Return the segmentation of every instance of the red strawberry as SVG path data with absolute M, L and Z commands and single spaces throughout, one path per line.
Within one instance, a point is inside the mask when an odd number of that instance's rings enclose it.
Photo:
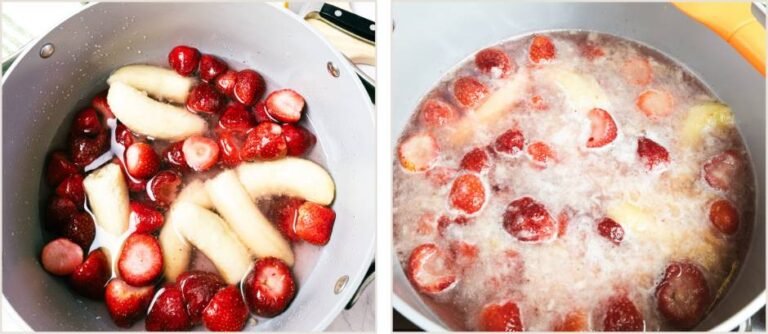
M 223 103 L 223 99 L 219 92 L 211 85 L 206 83 L 200 83 L 191 90 L 187 99 L 186 104 L 187 109 L 194 112 L 207 113 L 215 113 L 219 111 Z
M 255 71 L 247 69 L 237 73 L 236 79 L 233 88 L 233 97 L 239 102 L 245 105 L 252 105 L 258 101 L 263 95 L 265 91 L 265 83 L 261 75 Z
M 166 170 L 158 173 L 147 183 L 147 194 L 150 200 L 157 206 L 163 208 L 167 208 L 175 199 L 182 181 L 179 175 L 172 171 Z
M 79 174 L 72 174 L 66 178 L 57 186 L 55 191 L 58 196 L 72 200 L 75 204 L 80 205 L 85 203 L 85 194 L 83 186 L 83 177 Z
M 168 60 L 170 67 L 174 69 L 179 74 L 183 76 L 190 76 L 198 67 L 200 59 L 200 52 L 195 48 L 184 45 L 180 45 L 173 48 L 168 55 Z
M 625 62 L 622 68 L 622 74 L 626 81 L 634 85 L 640 86 L 644 86 L 648 84 L 652 81 L 652 68 L 647 58 L 634 57 Z
M 535 142 L 530 144 L 527 148 L 527 152 L 529 157 L 536 163 L 541 166 L 545 166 L 549 163 L 554 161 L 558 158 L 555 153 L 550 146 L 542 142 Z
M 617 127 L 611 115 L 605 110 L 598 108 L 594 108 L 589 112 L 588 116 L 591 126 L 591 132 L 586 145 L 589 148 L 595 148 L 604 146 L 614 141 L 617 136 Z
M 317 245 L 323 245 L 327 244 L 330 238 L 336 216 L 335 212 L 330 208 L 311 202 L 304 202 L 298 209 L 296 215 L 296 220 L 294 224 L 294 229 L 297 236 L 304 241 Z
M 115 129 L 115 141 L 119 144 L 123 145 L 124 147 L 128 147 L 132 145 L 136 140 L 135 135 L 123 124 L 118 122 Z
M 253 269 L 247 276 L 244 282 L 244 292 L 247 303 L 253 313 L 260 316 L 269 317 L 273 317 L 283 312 L 294 298 L 296 290 L 296 286 L 295 281 L 289 267 L 282 261 L 273 257 L 266 257 L 256 261 Z
M 654 141 L 645 137 L 640 137 L 638 140 L 637 154 L 648 170 L 651 170 L 655 167 L 669 162 L 669 153 L 665 148 Z
M 503 217 L 503 225 L 506 231 L 516 238 L 521 241 L 534 242 L 544 241 L 553 237 L 557 232 L 554 220 L 544 205 L 536 201 L 530 197 L 523 197 L 513 201 L 509 204 Z
M 183 295 L 191 321 L 193 325 L 199 324 L 202 320 L 202 315 L 203 311 L 217 292 L 226 286 L 220 277 L 213 273 L 200 271 L 191 271 L 184 273 L 177 278 L 177 284 Z
M 276 120 L 272 119 L 269 115 L 266 108 L 266 103 L 263 101 L 258 101 L 253 108 L 253 113 L 256 123 L 269 122 L 276 122 Z
M 488 154 L 485 149 L 481 148 L 475 148 L 465 154 L 460 164 L 460 168 L 467 171 L 477 172 L 478 173 L 488 168 L 490 168 L 492 163 Z
M 100 248 L 91 252 L 83 262 L 73 271 L 69 277 L 69 283 L 75 291 L 84 296 L 93 299 L 98 299 L 103 298 L 106 285 L 110 278 L 111 274 L 111 269 L 109 265 L 109 260 L 105 254 Z
M 79 207 L 70 199 L 58 196 L 51 197 L 51 199 L 47 208 L 46 217 L 46 223 L 45 225 L 48 230 L 55 233 L 59 233 L 61 231 L 62 227 L 69 219 L 73 215 L 79 211 Z
M 292 241 L 297 241 L 302 240 L 296 235 L 295 226 L 298 216 L 299 207 L 305 202 L 303 199 L 292 197 L 280 197 L 275 199 L 274 199 L 269 211 L 271 221 L 275 223 L 277 227 L 285 237 Z
M 226 130 L 219 133 L 218 139 L 218 143 L 220 154 L 220 159 L 225 166 L 230 167 L 237 166 L 241 161 L 242 163 L 241 151 L 243 143 L 243 135 L 238 131 L 230 131 Z
M 153 233 L 161 228 L 165 222 L 162 213 L 147 205 L 139 202 L 131 201 L 130 204 L 130 213 L 129 217 L 130 225 L 134 228 L 134 232 L 139 233 Z
M 741 156 L 737 151 L 731 150 L 727 150 L 711 158 L 703 165 L 704 177 L 705 181 L 714 189 L 722 191 L 729 191 L 731 187 L 731 183 L 741 169 L 743 162 Z
M 287 145 L 280 125 L 270 122 L 264 122 L 251 129 L 247 134 L 241 153 L 241 157 L 246 161 L 263 160 L 272 160 L 279 159 L 286 156 L 287 152 Z
M 87 251 L 90 247 L 95 237 L 96 229 L 93 219 L 89 213 L 85 212 L 79 212 L 70 216 L 67 222 L 63 224 L 61 232 L 62 236 L 72 241 L 80 246 Z
M 186 139 L 185 139 L 182 148 L 184 155 L 184 159 L 191 168 L 196 171 L 205 171 L 213 167 L 219 161 L 219 147 L 216 141 L 207 137 L 197 136 L 192 136 Z
M 70 175 L 78 173 L 78 168 L 68 160 L 65 154 L 59 151 L 51 153 L 46 169 L 46 179 L 49 185 L 53 186 L 57 185 Z
M 462 77 L 455 81 L 453 86 L 454 96 L 459 103 L 463 106 L 469 108 L 475 107 L 489 92 L 487 87 L 472 77 Z
M 442 166 L 438 166 L 440 167 L 435 167 L 426 172 L 426 176 L 430 181 L 434 185 L 440 187 L 445 185 L 449 183 L 455 176 L 458 172 L 458 170 L 454 168 Z
M 510 60 L 509 56 L 500 49 L 496 48 L 488 48 L 478 52 L 475 56 L 475 64 L 481 72 L 493 77 L 504 78 L 512 71 L 516 70 L 516 65 Z
M 524 327 L 520 317 L 520 312 L 516 303 L 510 301 L 503 304 L 490 304 L 485 306 L 481 312 L 480 317 L 480 327 L 482 331 L 509 332 L 520 331 L 524 331 Z
M 114 163 L 120 165 L 123 171 L 123 175 L 127 185 L 130 192 L 137 193 L 146 192 L 147 179 L 138 179 L 131 176 L 126 169 L 124 162 L 119 159 L 115 157 L 112 161 Z
M 581 55 L 591 61 L 603 57 L 605 54 L 604 50 L 599 46 L 589 42 L 583 44 L 580 49 Z
M 425 294 L 435 294 L 446 290 L 455 285 L 456 279 L 454 272 L 453 263 L 445 252 L 438 248 L 435 244 L 427 243 L 416 247 L 410 254 L 407 264 L 406 275 L 416 289 Z
M 525 138 L 521 131 L 513 129 L 510 129 L 505 132 L 496 139 L 493 145 L 493 147 L 496 152 L 505 154 L 509 156 L 515 156 L 522 151 L 525 144 Z
M 114 278 L 107 283 L 105 294 L 105 302 L 110 315 L 113 321 L 118 327 L 129 328 L 139 319 L 146 314 L 153 297 L 155 291 L 154 286 L 138 287 L 129 286 L 126 282 L 119 278 Z
M 254 123 L 249 112 L 244 105 L 237 103 L 232 103 L 227 106 L 219 119 L 218 125 L 218 129 L 227 130 L 238 130 L 244 132 L 254 126 Z
M 632 301 L 624 294 L 623 294 L 609 298 L 607 309 L 603 323 L 603 331 L 621 331 L 625 332 L 632 331 L 641 331 L 645 329 L 645 324 L 642 315 Z
M 221 74 L 226 72 L 228 68 L 227 64 L 223 61 L 212 55 L 205 54 L 200 57 L 199 72 L 200 78 L 206 83 L 210 82 L 214 79 Z
M 679 262 L 673 262 L 666 269 L 663 278 L 656 288 L 657 307 L 662 316 L 677 329 L 688 330 L 695 326 L 703 317 L 712 301 L 707 281 L 701 271 L 694 264 Z
M 78 245 L 65 238 L 59 238 L 50 242 L 43 247 L 41 257 L 42 264 L 45 270 L 52 274 L 60 276 L 66 276 L 72 273 L 83 261 L 83 249 Z
M 717 230 L 727 235 L 732 235 L 737 231 L 739 224 L 739 214 L 737 210 L 730 201 L 723 199 L 718 199 L 711 204 L 709 210 L 709 217 L 710 221 Z
M 240 291 L 234 284 L 217 292 L 203 311 L 202 319 L 203 323 L 208 330 L 215 331 L 240 331 L 244 328 L 249 315 L 248 309 L 241 296 Z
M 302 156 L 314 146 L 317 140 L 314 134 L 313 134 L 305 128 L 298 124 L 283 124 L 282 129 L 285 139 L 287 147 L 287 154 L 290 156 Z
M 145 322 L 145 329 L 148 331 L 182 331 L 189 330 L 192 326 L 184 301 L 183 295 L 176 284 L 166 284 L 159 292 L 156 298 L 150 307 Z
M 408 171 L 415 172 L 425 171 L 431 168 L 438 156 L 439 152 L 439 148 L 436 140 L 430 133 L 422 133 L 412 135 L 399 144 L 398 151 L 398 158 L 402 167 Z
M 105 131 L 98 134 L 95 138 L 83 137 L 76 137 L 70 141 L 70 151 L 73 163 L 79 167 L 85 167 L 109 149 L 109 134 Z
M 466 225 L 473 221 L 462 215 L 451 218 L 443 214 L 438 220 L 437 225 L 438 234 L 441 236 L 445 236 L 447 231 L 450 226 L 454 224 L 459 225 Z
M 148 234 L 140 233 L 132 233 L 125 241 L 118 260 L 118 269 L 120 276 L 129 284 L 133 286 L 144 286 L 150 284 L 162 274 L 163 261 L 161 248 L 156 238 Z
M 658 120 L 672 113 L 674 109 L 674 97 L 668 92 L 651 89 L 645 91 L 639 95 L 635 102 L 636 106 L 649 118 L 653 120 Z
M 153 148 L 149 144 L 141 142 L 137 142 L 128 147 L 125 151 L 124 156 L 126 170 L 133 178 L 143 179 L 147 178 L 155 173 L 159 168 L 160 164 L 160 160 Z
M 561 237 L 565 235 L 567 231 L 569 223 L 571 219 L 575 214 L 574 210 L 570 207 L 566 207 L 557 215 L 558 227 L 558 237 Z
M 535 95 L 531 97 L 530 102 L 531 106 L 536 110 L 543 111 L 548 109 L 549 108 L 549 104 L 547 102 L 542 96 L 538 95 Z
M 623 227 L 612 219 L 606 217 L 599 221 L 597 228 L 600 235 L 617 245 L 621 243 L 624 237 L 624 231 Z
M 75 115 L 71 125 L 70 132 L 76 136 L 85 135 L 93 137 L 103 131 L 103 127 L 96 110 L 90 107 L 84 109 Z
M 181 172 L 189 171 L 190 168 L 186 161 L 184 156 L 183 149 L 184 141 L 182 140 L 171 144 L 164 150 L 163 155 L 163 159 L 165 163 L 174 169 Z
M 266 110 L 269 116 L 278 121 L 288 123 L 294 123 L 300 120 L 305 104 L 303 96 L 291 89 L 282 89 L 273 92 L 266 98 Z
M 420 112 L 421 122 L 429 127 L 440 127 L 454 122 L 459 116 L 456 110 L 449 104 L 438 98 L 431 98 L 422 105 Z
M 539 63 L 553 60 L 556 56 L 556 49 L 551 39 L 548 37 L 540 35 L 535 35 L 532 40 L 529 50 L 529 56 L 531 61 L 535 63 Z
M 589 321 L 585 312 L 580 310 L 576 311 L 570 312 L 563 317 L 554 327 L 554 331 L 563 332 L 582 332 L 590 330 L 589 325 Z
M 484 185 L 479 177 L 474 174 L 463 174 L 455 179 L 451 188 L 450 197 L 450 203 L 453 208 L 463 211 L 469 214 L 475 213 L 481 209 L 484 203 L 486 198 Z
M 106 96 L 108 91 L 106 90 L 100 93 L 93 98 L 91 102 L 91 106 L 101 113 L 104 120 L 110 119 L 114 119 L 115 117 L 110 108 L 107 102 Z
M 223 94 L 229 97 L 233 97 L 234 87 L 237 80 L 237 72 L 232 70 L 228 70 L 216 78 L 214 84 L 218 91 Z

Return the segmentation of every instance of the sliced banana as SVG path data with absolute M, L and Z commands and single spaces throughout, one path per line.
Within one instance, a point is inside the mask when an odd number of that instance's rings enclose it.
M 162 250 L 164 267 L 164 277 L 171 282 L 175 282 L 178 276 L 187 270 L 190 261 L 191 247 L 180 234 L 176 231 L 174 226 L 178 224 L 173 221 L 175 217 L 169 214 L 165 217 L 165 223 L 160 233 L 159 238 L 160 245 Z
M 110 85 L 107 97 L 107 101 L 116 117 L 130 129 L 137 133 L 155 138 L 174 141 L 184 139 L 191 136 L 205 134 L 208 125 L 204 119 L 180 107 L 154 100 L 141 91 L 122 82 L 116 81 Z
M 111 85 L 116 82 L 121 82 L 138 90 L 143 91 L 156 98 L 180 104 L 185 104 L 189 93 L 195 82 L 194 78 L 184 77 L 178 74 L 173 70 L 155 66 L 147 65 L 128 65 L 118 69 L 107 79 L 107 83 Z
M 172 227 L 179 231 L 186 240 L 193 245 L 210 259 L 216 267 L 224 280 L 229 284 L 235 284 L 241 280 L 249 269 L 251 261 L 248 251 L 228 225 L 215 213 L 192 203 L 184 202 L 176 202 L 169 211 L 169 221 L 173 223 Z
M 683 122 L 681 130 L 681 143 L 687 148 L 694 147 L 700 144 L 708 131 L 725 129 L 734 125 L 732 110 L 726 105 L 715 102 L 706 102 L 694 106 L 690 108 Z
M 543 74 L 556 83 L 566 96 L 566 100 L 573 109 L 580 112 L 587 112 L 594 108 L 600 108 L 610 111 L 610 102 L 605 92 L 597 81 L 592 75 L 585 73 L 578 73 L 570 68 L 560 67 L 554 66 L 543 69 Z
M 206 190 L 216 210 L 222 216 L 242 242 L 246 245 L 253 255 L 259 258 L 271 256 L 280 259 L 293 266 L 294 258 L 290 245 L 259 210 L 240 182 L 235 171 L 231 170 L 226 170 L 205 183 Z
M 129 225 L 129 216 L 130 212 L 129 203 L 129 195 L 121 167 L 114 163 L 109 163 L 104 166 L 89 174 L 83 181 L 83 186 L 88 198 L 90 208 L 95 217 L 96 223 L 108 232 L 114 236 L 119 236 L 127 230 Z
M 330 205 L 335 195 L 335 186 L 332 178 L 324 168 L 311 161 L 304 159 L 291 157 L 273 161 L 243 163 L 236 170 L 241 183 L 253 200 L 266 195 L 285 195 L 297 197 L 323 205 Z
M 195 204 L 206 209 L 212 209 L 213 205 L 207 193 L 203 181 L 196 179 L 190 183 L 177 195 L 176 201 L 182 201 L 190 203 Z

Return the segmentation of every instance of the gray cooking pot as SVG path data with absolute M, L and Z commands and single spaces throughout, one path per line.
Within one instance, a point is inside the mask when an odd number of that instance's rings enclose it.
M 422 97 L 454 66 L 476 51 L 517 35 L 543 30 L 564 29 L 583 29 L 613 34 L 649 45 L 686 66 L 706 83 L 718 97 L 731 106 L 735 114 L 737 125 L 745 139 L 756 175 L 758 195 L 755 224 L 745 261 L 731 288 L 696 330 L 728 331 L 738 326 L 765 305 L 765 164 L 765 114 L 766 108 L 765 79 L 724 41 L 668 4 L 658 3 L 556 3 L 455 2 L 436 4 L 431 2 L 395 2 L 392 9 L 395 26 L 392 45 L 393 91 L 392 142 L 393 146 Z M 422 300 L 420 295 L 411 287 L 398 261 L 394 259 L 393 276 L 393 306 L 407 318 L 425 330 L 440 331 L 461 329 L 463 325 L 443 322 Z
M 303 245 L 298 247 L 295 271 L 299 286 L 297 297 L 286 312 L 275 318 L 249 325 L 248 330 L 284 330 L 293 331 L 322 330 L 338 315 L 360 284 L 373 258 L 375 235 L 375 210 L 372 198 L 375 191 L 374 122 L 372 105 L 349 63 L 303 21 L 285 10 L 261 3 L 101 3 L 89 6 L 29 46 L 5 75 L 3 82 L 3 284 L 4 306 L 33 330 L 69 330 L 109 331 L 118 329 L 111 321 L 103 303 L 80 298 L 68 289 L 65 282 L 44 272 L 38 259 L 44 242 L 40 221 L 40 206 L 45 204 L 46 186 L 41 178 L 46 155 L 53 143 L 61 143 L 72 114 L 88 104 L 90 97 L 106 87 L 104 81 L 111 71 L 125 64 L 146 63 L 165 65 L 168 51 L 177 44 L 190 44 L 206 52 L 226 58 L 235 68 L 250 67 L 264 73 L 269 81 L 293 88 L 305 95 L 308 107 L 308 123 L 319 139 L 311 157 L 324 165 L 335 179 L 337 196 L 333 206 L 338 216 L 329 245 L 320 248 Z M 39 54 L 46 43 L 51 43 L 56 51 L 47 59 Z M 331 74 L 329 63 L 339 69 L 338 78 Z M 143 320 L 132 328 L 143 331 Z

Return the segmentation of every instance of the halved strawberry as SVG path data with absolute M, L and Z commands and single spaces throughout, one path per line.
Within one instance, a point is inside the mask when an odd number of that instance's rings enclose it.
M 287 144 L 281 126 L 275 123 L 269 122 L 259 124 L 248 132 L 241 152 L 241 156 L 245 161 L 264 160 L 273 160 L 282 158 L 287 155 Z
M 298 124 L 283 124 L 282 129 L 285 139 L 287 147 L 287 154 L 290 156 L 302 156 L 314 146 L 317 140 L 314 134 L 313 134 L 305 128 Z
M 236 79 L 233 88 L 233 98 L 244 105 L 252 105 L 258 101 L 263 96 L 266 87 L 262 76 L 254 70 L 247 69 L 237 72 Z
M 653 120 L 658 120 L 672 113 L 674 109 L 674 99 L 672 95 L 665 91 L 660 91 L 651 89 L 645 91 L 639 95 L 635 102 L 636 106 L 648 117 Z
M 603 57 L 605 54 L 604 50 L 599 46 L 591 42 L 587 42 L 581 46 L 580 51 L 581 55 L 591 61 Z
M 317 245 L 326 245 L 330 239 L 336 215 L 332 209 L 312 202 L 305 202 L 298 208 L 296 220 L 294 224 L 294 229 L 297 236 L 304 241 Z
M 463 174 L 455 179 L 451 188 L 450 197 L 450 204 L 453 208 L 472 214 L 480 210 L 485 202 L 486 197 L 485 188 L 480 178 L 474 174 Z
M 304 98 L 297 92 L 291 89 L 283 89 L 272 92 L 266 99 L 266 110 L 269 116 L 281 122 L 290 123 L 294 123 L 300 120 L 305 104 Z
M 568 226 L 572 218 L 575 214 L 574 210 L 571 207 L 567 206 L 557 215 L 558 229 L 558 237 L 563 237 L 567 232 Z
M 650 83 L 652 80 L 653 75 L 651 66 L 647 58 L 643 57 L 632 57 L 623 64 L 621 72 L 626 81 L 634 85 L 640 86 L 644 86 Z
M 516 66 L 510 59 L 508 55 L 503 50 L 496 48 L 488 48 L 478 52 L 475 56 L 475 64 L 481 72 L 496 78 L 505 78 L 511 72 L 515 70 Z
M 292 241 L 297 241 L 302 240 L 296 234 L 295 227 L 298 216 L 298 212 L 299 208 L 305 201 L 302 199 L 294 197 L 278 197 L 274 199 L 269 211 L 269 215 L 271 220 L 286 238 Z
M 128 147 L 125 151 L 124 158 L 126 170 L 132 177 L 140 179 L 145 179 L 153 175 L 160 168 L 160 159 L 153 149 L 149 144 L 141 142 L 137 142 Z
M 622 241 L 624 237 L 624 230 L 622 226 L 611 218 L 606 217 L 599 221 L 597 225 L 597 229 L 599 234 L 603 237 L 607 239 L 616 245 L 619 245 Z
M 91 106 L 101 113 L 104 120 L 112 119 L 116 118 L 112 112 L 107 102 L 106 96 L 108 91 L 106 90 L 101 92 L 94 97 L 91 102 Z
M 122 279 L 132 286 L 144 286 L 149 284 L 159 277 L 162 272 L 163 263 L 162 252 L 159 244 L 156 238 L 148 234 L 140 233 L 132 233 L 125 241 L 118 260 L 118 270 Z
M 614 141 L 617 136 L 617 127 L 611 115 L 605 110 L 598 108 L 594 108 L 589 112 L 588 116 L 591 126 L 591 130 L 590 135 L 586 144 L 587 148 L 596 148 L 604 146 Z
M 91 252 L 87 257 L 69 276 L 69 282 L 71 286 L 75 291 L 84 296 L 93 299 L 100 299 L 104 297 L 105 287 L 111 276 L 111 269 L 109 265 L 109 260 L 105 254 L 100 248 Z
M 219 276 L 213 273 L 200 271 L 190 271 L 184 273 L 177 278 L 177 284 L 183 295 L 191 321 L 193 325 L 199 324 L 202 320 L 203 311 L 217 292 L 226 286 L 226 285 Z
M 437 227 L 438 235 L 442 237 L 446 237 L 446 232 L 450 226 L 455 225 L 460 225 L 458 226 L 467 225 L 473 221 L 467 217 L 463 215 L 456 216 L 454 217 L 450 217 L 446 215 L 443 215 L 438 218 L 437 223 Z
M 580 310 L 574 311 L 568 313 L 554 325 L 554 331 L 563 332 L 582 332 L 590 330 L 589 325 L 589 320 L 587 316 L 586 312 Z
M 254 105 L 253 110 L 253 115 L 255 120 L 258 125 L 258 123 L 267 122 L 276 122 L 276 120 L 272 119 L 267 112 L 266 107 L 266 103 L 263 101 L 259 101 Z
M 223 99 L 219 92 L 211 85 L 206 83 L 200 83 L 192 88 L 188 96 L 186 103 L 187 109 L 194 112 L 205 113 L 215 113 L 219 111 L 222 106 Z
M 283 312 L 294 298 L 296 290 L 296 286 L 295 281 L 289 267 L 282 261 L 273 257 L 266 257 L 256 261 L 253 269 L 246 277 L 244 283 L 244 295 L 250 310 L 257 315 L 267 317 L 273 317 Z
M 683 262 L 674 262 L 667 266 L 663 277 L 657 286 L 656 291 L 657 307 L 662 316 L 677 329 L 688 330 L 695 326 L 703 317 L 711 303 L 711 294 L 705 278 L 700 269 L 691 263 Z
M 656 167 L 669 162 L 669 153 L 665 148 L 649 138 L 641 137 L 638 140 L 637 153 L 640 159 L 649 171 Z
M 477 147 L 466 153 L 462 159 L 460 164 L 460 168 L 466 171 L 470 171 L 478 173 L 486 169 L 491 167 L 492 163 L 489 155 L 485 149 Z
M 74 203 L 71 199 L 58 196 L 53 196 L 50 201 L 46 211 L 46 219 L 45 226 L 51 232 L 60 233 L 64 224 L 69 220 L 71 216 L 78 212 L 80 207 Z
M 70 175 L 79 173 L 78 167 L 71 163 L 64 152 L 56 151 L 50 155 L 46 170 L 46 179 L 49 185 L 53 186 L 57 185 Z
M 120 327 L 127 328 L 131 327 L 136 321 L 146 314 L 155 291 L 154 286 L 138 287 L 129 286 L 126 282 L 119 278 L 114 278 L 106 285 L 105 298 L 105 303 L 112 319 L 115 324 Z
M 188 171 L 191 169 L 187 163 L 184 156 L 183 150 L 184 140 L 183 140 L 172 143 L 163 151 L 163 161 L 168 165 L 179 172 L 183 172 Z
M 430 181 L 434 185 L 439 187 L 448 184 L 455 176 L 458 172 L 458 170 L 454 168 L 442 166 L 438 166 L 431 169 L 426 172 L 426 176 Z
M 81 136 L 73 138 L 69 141 L 70 154 L 71 154 L 73 163 L 79 167 L 83 167 L 89 164 L 104 153 L 109 149 L 109 135 L 106 131 L 102 131 L 93 138 L 85 136 Z
M 494 142 L 493 147 L 496 152 L 504 154 L 510 156 L 515 156 L 522 151 L 525 144 L 525 138 L 521 131 L 515 129 L 511 129 L 506 131 L 498 137 Z
M 132 145 L 136 140 L 136 136 L 122 123 L 118 122 L 115 129 L 115 141 L 119 144 L 123 145 L 124 147 L 128 147 Z
M 608 305 L 603 322 L 603 331 L 620 331 L 624 332 L 635 331 L 641 331 L 645 329 L 645 322 L 642 315 L 634 304 L 624 292 L 622 294 L 609 298 L 607 302 Z
M 159 292 L 153 303 L 151 305 L 145 321 L 145 329 L 148 331 L 182 331 L 189 330 L 192 326 L 187 310 L 182 293 L 176 284 L 166 284 Z
M 88 107 L 76 114 L 72 122 L 70 133 L 76 136 L 85 135 L 93 137 L 103 131 L 103 126 L 98 116 L 97 111 L 93 108 Z
M 431 168 L 438 156 L 439 152 L 439 148 L 436 140 L 430 133 L 419 133 L 411 136 L 401 142 L 398 148 L 398 158 L 401 165 L 405 170 L 413 172 L 420 172 L 425 171 Z
M 534 63 L 540 63 L 553 60 L 556 56 L 556 49 L 552 41 L 549 37 L 540 35 L 535 35 L 532 40 L 529 49 L 529 56 L 530 60 Z
M 232 103 L 227 106 L 219 119 L 217 128 L 223 130 L 236 130 L 244 132 L 254 126 L 254 123 L 249 112 L 244 105 L 237 103 Z
M 718 199 L 710 204 L 709 213 L 709 217 L 710 221 L 717 230 L 727 235 L 732 235 L 737 231 L 739 224 L 739 213 L 733 204 L 726 199 Z
M 112 163 L 118 164 L 122 168 L 123 172 L 123 176 L 126 183 L 130 192 L 135 193 L 140 193 L 146 191 L 147 179 L 140 179 L 132 177 L 127 171 L 125 165 L 123 161 L 116 157 L 112 159 Z
M 219 161 L 219 147 L 216 141 L 207 137 L 199 136 L 191 136 L 184 140 L 184 143 L 182 149 L 186 163 L 195 171 L 205 171 L 213 167 Z
M 243 300 L 238 287 L 234 285 L 230 285 L 216 293 L 203 311 L 202 319 L 203 323 L 208 330 L 215 331 L 240 331 L 244 328 L 249 315 L 248 308 Z
M 228 65 L 223 61 L 212 55 L 205 54 L 200 57 L 199 70 L 199 75 L 202 81 L 207 83 L 212 81 L 218 76 L 228 70 Z
M 242 163 L 241 151 L 244 139 L 244 135 L 239 131 L 235 130 L 224 130 L 219 133 L 218 138 L 218 142 L 220 153 L 220 159 L 225 166 L 230 167 L 237 166 L 241 161 Z
M 168 58 L 169 66 L 182 76 L 190 76 L 198 67 L 200 56 L 200 52 L 195 48 L 184 45 L 175 46 L 169 53 Z
M 96 228 L 93 218 L 88 212 L 77 212 L 70 216 L 65 223 L 61 226 L 61 235 L 82 247 L 85 251 L 89 250 L 92 243 L 95 238 Z
M 65 238 L 58 238 L 48 243 L 43 247 L 41 255 L 41 262 L 45 270 L 52 274 L 60 276 L 66 276 L 72 273 L 83 261 L 83 251 L 80 246 Z
M 237 80 L 237 72 L 233 70 L 228 70 L 214 79 L 214 84 L 218 91 L 228 97 L 233 97 L 234 90 L 235 84 Z
M 83 177 L 79 174 L 72 174 L 67 177 L 57 186 L 55 191 L 58 196 L 72 200 L 75 204 L 80 205 L 84 205 L 85 201 L 85 194 L 83 186 Z
M 484 99 L 489 92 L 488 88 L 482 83 L 471 77 L 461 77 L 454 82 L 453 88 L 454 96 L 456 99 L 462 106 L 470 108 L 475 107 L 480 101 Z
M 703 166 L 704 176 L 705 181 L 714 189 L 722 191 L 729 191 L 731 187 L 731 183 L 741 169 L 743 164 L 742 156 L 736 150 L 727 150 L 709 159 Z
M 503 217 L 503 226 L 505 230 L 520 241 L 533 242 L 537 242 L 544 241 L 553 237 L 557 232 L 554 220 L 544 205 L 536 201 L 532 198 L 527 196 L 512 201 L 508 206 Z
M 438 98 L 429 98 L 421 107 L 420 112 L 421 122 L 429 127 L 440 127 L 451 123 L 458 118 L 458 113 L 451 105 Z
M 507 332 L 524 331 L 524 327 L 520 316 L 520 312 L 517 304 L 511 301 L 509 301 L 502 304 L 491 304 L 484 306 L 484 307 L 480 314 L 480 329 L 483 331 Z
M 555 161 L 557 159 L 557 155 L 551 147 L 545 143 L 541 142 L 535 142 L 528 145 L 527 150 L 528 155 L 534 162 L 540 166 L 545 167 L 550 163 Z
M 130 225 L 136 233 L 153 233 L 161 228 L 165 222 L 162 213 L 147 205 L 140 202 L 130 201 L 130 213 L 129 217 Z
M 408 278 L 417 290 L 426 294 L 435 294 L 446 290 L 455 285 L 457 279 L 454 270 L 452 262 L 448 259 L 448 255 L 434 244 L 428 243 L 416 247 L 410 254 L 407 264 L 406 273 Z

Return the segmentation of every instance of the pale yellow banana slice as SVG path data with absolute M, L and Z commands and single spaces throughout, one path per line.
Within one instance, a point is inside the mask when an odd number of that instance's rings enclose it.
M 122 82 L 116 81 L 111 84 L 107 97 L 107 101 L 114 115 L 130 129 L 140 134 L 160 139 L 173 141 L 184 139 L 193 135 L 201 135 L 206 132 L 207 124 L 204 119 L 180 107 L 154 100 L 141 91 Z
M 248 248 L 253 255 L 259 258 L 272 256 L 281 259 L 289 265 L 293 265 L 294 257 L 290 245 L 259 210 L 241 184 L 235 171 L 231 170 L 226 170 L 205 183 L 206 190 L 216 210 L 225 220 L 239 238 Z
M 592 75 L 585 73 L 578 73 L 569 68 L 561 67 L 548 67 L 542 70 L 544 75 L 556 83 L 559 88 L 566 94 L 566 100 L 575 111 L 586 112 L 594 108 L 601 108 L 610 112 L 610 102 L 605 92 L 597 81 Z
M 159 99 L 181 104 L 185 103 L 189 93 L 196 81 L 192 78 L 182 76 L 178 74 L 173 70 L 155 66 L 147 65 L 128 65 L 118 69 L 106 80 L 110 86 L 116 82 L 121 82 L 138 90 L 147 92 L 150 95 Z
M 166 216 L 164 225 L 159 236 L 159 240 L 163 255 L 164 273 L 164 278 L 171 282 L 175 282 L 178 276 L 187 270 L 190 261 L 191 247 L 189 243 L 176 231 L 174 226 L 178 224 L 174 222 L 175 217 L 169 214 Z
M 250 196 L 252 200 L 268 195 L 285 195 L 297 197 L 323 205 L 328 205 L 333 201 L 335 194 L 335 186 L 332 178 L 324 168 L 309 160 L 299 158 L 290 157 L 279 160 L 261 162 L 243 163 L 236 169 L 240 181 Z
M 213 205 L 207 193 L 203 183 L 200 179 L 196 179 L 189 183 L 179 194 L 176 199 L 176 201 L 180 202 L 182 201 L 190 203 L 195 204 L 206 209 L 212 209 Z
M 718 130 L 733 126 L 734 121 L 731 109 L 726 105 L 715 102 L 707 102 L 693 106 L 690 108 L 683 122 L 681 133 L 681 143 L 687 148 L 693 147 L 699 145 L 707 132 L 713 130 Z
M 83 186 L 88 198 L 90 208 L 95 217 L 96 223 L 105 230 L 114 236 L 119 236 L 127 230 L 129 225 L 129 213 L 130 215 L 128 189 L 124 179 L 122 168 L 114 163 L 109 163 L 104 166 L 89 174 L 83 181 Z

